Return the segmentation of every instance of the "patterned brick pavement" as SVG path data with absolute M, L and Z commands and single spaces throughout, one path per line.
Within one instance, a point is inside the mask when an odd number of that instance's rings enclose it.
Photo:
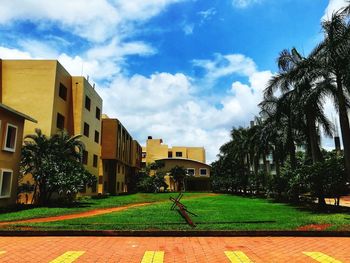
M 316 238 L 284 237 L 27 237 L 0 237 L 0 262 L 17 263 L 24 262 L 29 263 L 50 262 L 61 263 L 76 262 L 118 262 L 127 263 L 140 262 L 145 263 L 178 262 L 185 263 L 206 262 L 210 263 L 241 262 L 287 262 L 291 263 L 298 262 L 319 262 L 350 263 L 350 238 Z

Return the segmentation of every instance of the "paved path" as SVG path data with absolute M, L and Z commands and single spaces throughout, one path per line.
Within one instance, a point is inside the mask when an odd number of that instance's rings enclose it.
M 292 263 L 305 262 L 338 263 L 350 263 L 350 238 L 311 238 L 289 237 L 174 237 L 68 237 L 0 237 L 0 262 L 12 263 L 31 262 L 39 263 L 58 262 L 64 263 L 73 262 L 98 262 L 145 263 L 179 262 L 184 263 L 211 263 L 250 262 L 263 263 L 286 262 Z
M 12 224 L 23 223 L 33 223 L 50 222 L 66 220 L 80 218 L 89 217 L 120 211 L 126 210 L 126 209 L 134 207 L 138 207 L 148 205 L 153 203 L 138 203 L 136 204 L 132 204 L 124 206 L 109 208 L 91 210 L 83 212 L 72 214 L 62 215 L 49 217 L 37 218 L 21 220 L 4 222 L 0 222 L 0 227 Z

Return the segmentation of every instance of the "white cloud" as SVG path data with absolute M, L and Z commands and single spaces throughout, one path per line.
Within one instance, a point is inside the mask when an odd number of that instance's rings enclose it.
M 201 20 L 200 24 L 202 24 L 206 21 L 211 19 L 217 12 L 215 8 L 212 8 L 198 12 L 198 15 L 201 16 Z
M 350 4 L 349 3 L 347 0 L 329 0 L 329 3 L 322 18 L 322 20 L 326 20 L 330 19 L 333 13 L 346 6 Z
M 49 26 L 51 22 L 55 22 L 63 31 L 70 31 L 77 35 L 91 41 L 100 42 L 106 41 L 116 35 L 129 35 L 133 29 L 133 24 L 138 22 L 147 20 L 158 14 L 169 5 L 183 0 L 135 0 L 131 1 L 119 0 L 91 0 L 87 1 L 83 0 L 64 0 L 58 1 L 36 0 L 21 1 L 21 0 L 1 1 L 0 18 L 0 24 L 8 24 L 15 21 L 19 21 L 28 20 L 36 23 L 43 27 Z
M 245 8 L 253 4 L 261 2 L 261 0 L 233 0 L 232 3 L 234 7 L 241 8 Z
M 99 87 L 98 90 L 104 100 L 104 111 L 110 116 L 115 116 L 123 122 L 131 133 L 143 143 L 149 134 L 154 137 L 163 138 L 165 142 L 171 145 L 180 145 L 203 146 L 207 149 L 207 162 L 214 161 L 221 145 L 229 140 L 229 132 L 233 125 L 245 125 L 259 112 L 257 104 L 262 100 L 262 91 L 272 74 L 268 71 L 259 72 L 256 68 L 254 62 L 250 59 L 238 54 L 234 54 L 223 56 L 218 53 L 214 61 L 207 60 L 203 65 L 210 65 L 210 72 L 226 72 L 221 74 L 213 74 L 219 77 L 238 72 L 245 75 L 248 79 L 248 84 L 237 82 L 232 83 L 232 88 L 228 87 L 228 92 L 221 98 L 219 108 L 215 107 L 212 102 L 197 96 L 197 90 L 192 79 L 184 74 L 155 73 L 148 77 L 139 75 L 134 75 L 129 78 L 121 75 L 114 80 L 109 87 Z M 242 65 L 233 67 L 231 62 L 226 65 L 227 69 L 215 60 L 219 57 L 238 62 Z
M 185 34 L 185 35 L 189 35 L 193 34 L 194 26 L 194 24 L 186 24 L 183 26 L 183 30 Z
M 0 58 L 3 59 L 31 59 L 32 57 L 30 53 L 29 52 L 21 51 L 17 49 L 13 49 L 5 47 L 1 47 L 0 45 Z
M 229 75 L 236 74 L 244 76 L 248 76 L 256 72 L 256 65 L 252 59 L 241 54 L 228 54 L 230 55 L 215 54 L 214 58 L 213 60 L 205 59 L 198 60 L 193 60 L 192 63 L 194 66 L 202 68 L 206 71 L 205 82 L 212 84 L 214 82 L 218 79 Z

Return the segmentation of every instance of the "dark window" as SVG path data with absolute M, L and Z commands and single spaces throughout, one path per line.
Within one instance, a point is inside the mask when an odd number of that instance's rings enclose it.
M 100 120 L 101 112 L 101 111 L 97 106 L 96 109 L 96 117 L 99 121 Z
M 168 152 L 168 158 L 172 158 L 172 152 Z
M 7 125 L 6 138 L 4 150 L 7 150 L 13 152 L 15 151 L 16 143 L 17 131 L 17 127 L 9 124 Z
M 122 181 L 121 186 L 121 191 L 125 192 L 124 191 L 124 183 Z
M 56 127 L 59 129 L 63 130 L 64 128 L 65 117 L 59 113 L 57 113 Z
M 95 131 L 95 134 L 94 139 L 96 143 L 99 143 L 99 132 L 97 131 Z
M 12 173 L 13 175 L 12 171 L 6 171 L 6 170 L 1 173 L 3 174 L 0 174 L 0 197 L 10 197 L 11 191 L 11 189 Z
M 195 174 L 195 169 L 191 168 L 188 168 L 187 171 L 187 175 L 190 176 L 194 176 Z
M 89 137 L 89 125 L 88 124 L 84 122 L 84 135 L 87 137 Z
M 85 96 L 85 108 L 90 111 L 91 105 L 91 99 L 87 96 Z
M 88 161 L 88 152 L 84 150 L 83 153 L 82 163 L 86 165 L 87 165 Z
M 124 175 L 125 170 L 124 165 L 122 167 L 122 172 Z
M 67 88 L 61 83 L 60 82 L 59 89 L 59 97 L 63 99 L 64 100 L 68 99 L 67 98 Z
M 119 191 L 120 184 L 121 183 L 117 182 L 117 191 Z
M 146 158 L 146 152 L 142 152 L 142 158 Z
M 94 154 L 93 157 L 93 167 L 97 167 L 98 163 L 98 156 Z
M 103 184 L 103 176 L 99 176 L 99 181 L 98 179 L 99 184 Z
M 206 176 L 207 174 L 207 169 L 205 168 L 201 168 L 200 171 L 200 175 L 202 176 Z
M 182 157 L 182 152 L 176 152 L 176 157 Z

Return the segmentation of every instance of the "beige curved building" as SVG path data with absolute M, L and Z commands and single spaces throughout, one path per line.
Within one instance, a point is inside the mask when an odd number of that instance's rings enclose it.
M 210 190 L 210 173 L 211 167 L 206 162 L 205 147 L 194 147 L 178 146 L 168 147 L 168 145 L 164 144 L 162 139 L 153 139 L 150 135 L 146 142 L 146 146 L 142 148 L 142 165 L 143 167 L 157 161 L 161 161 L 164 163 L 164 167 L 159 170 L 168 173 L 173 167 L 178 166 L 185 168 L 187 172 L 187 191 L 204 191 Z M 175 191 L 175 186 L 174 182 L 170 176 L 166 176 L 166 182 L 168 185 L 168 190 Z

